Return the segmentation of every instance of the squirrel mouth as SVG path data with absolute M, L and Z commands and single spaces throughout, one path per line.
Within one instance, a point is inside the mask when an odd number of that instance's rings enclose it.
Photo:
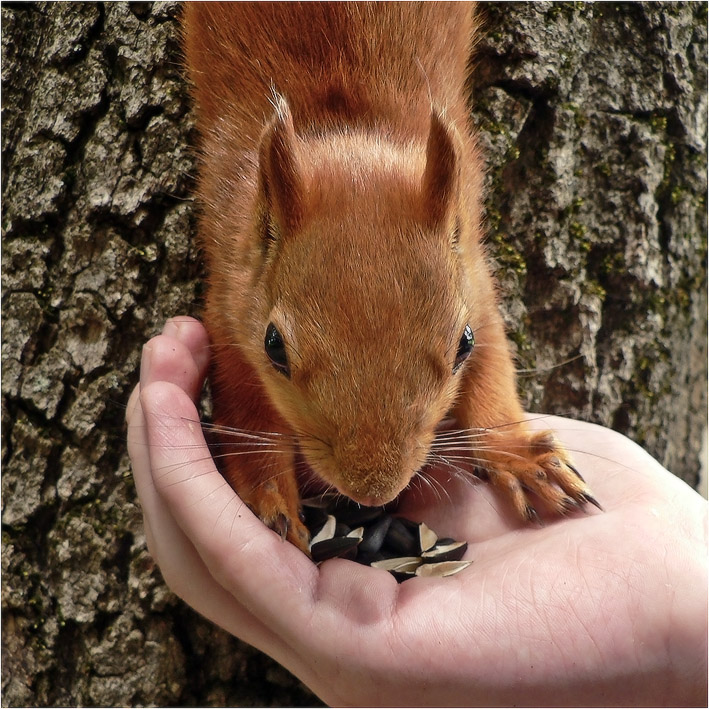
M 407 488 L 408 484 L 393 496 L 384 498 L 373 495 L 350 494 L 341 490 L 336 484 L 327 482 L 309 463 L 298 447 L 296 449 L 294 459 L 294 467 L 297 472 L 298 486 L 302 499 L 314 497 L 328 493 L 339 495 L 350 500 L 354 503 L 366 507 L 379 507 L 393 510 L 397 507 L 399 495 Z
M 310 464 L 301 449 L 299 443 L 294 444 L 294 466 L 302 499 L 313 497 L 327 493 L 337 494 L 365 507 L 385 507 L 389 510 L 396 509 L 400 496 L 409 486 L 416 476 L 426 471 L 432 463 L 429 450 L 420 467 L 412 473 L 409 480 L 393 495 L 362 494 L 350 492 L 343 492 L 337 484 L 329 482 Z M 435 429 L 435 435 L 456 429 L 456 422 L 450 413 L 441 419 Z
M 324 493 L 333 491 L 333 486 L 324 481 L 308 462 L 298 446 L 294 454 L 294 467 L 297 475 L 298 483 L 298 487 L 301 494 L 301 498 L 315 497 Z

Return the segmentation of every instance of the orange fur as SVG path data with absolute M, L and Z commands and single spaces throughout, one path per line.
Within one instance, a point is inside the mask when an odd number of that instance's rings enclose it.
M 284 433 L 279 451 L 227 457 L 223 472 L 245 501 L 267 522 L 305 550 L 308 536 L 298 519 L 299 502 L 293 461 L 297 449 L 323 481 L 363 504 L 384 504 L 397 496 L 425 462 L 439 422 L 452 410 L 461 428 L 496 426 L 522 420 L 513 368 L 481 239 L 481 163 L 468 126 L 464 83 L 475 23 L 468 3 L 209 3 L 187 3 L 184 16 L 186 59 L 198 109 L 202 161 L 198 188 L 201 201 L 200 237 L 210 274 L 204 319 L 214 347 L 212 377 L 216 423 L 248 431 Z M 529 506 L 515 479 L 538 475 L 540 451 L 522 426 L 514 428 L 514 455 L 482 449 L 476 454 L 522 515 Z M 290 366 L 289 378 L 274 368 L 264 352 L 264 335 L 270 322 L 282 333 Z M 452 367 L 465 324 L 474 330 L 476 343 L 472 354 L 456 374 Z M 565 454 L 553 446 L 542 454 L 563 463 Z

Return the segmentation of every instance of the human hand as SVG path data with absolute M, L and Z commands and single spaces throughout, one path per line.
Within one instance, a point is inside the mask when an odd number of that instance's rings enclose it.
M 436 473 L 447 493 L 438 496 L 425 486 L 403 497 L 400 513 L 431 526 L 440 535 L 468 541 L 472 566 L 452 578 L 409 580 L 400 585 L 386 572 L 335 558 L 318 566 L 260 522 L 241 501 L 217 471 L 205 443 L 194 404 L 206 372 L 209 354 L 206 332 L 197 321 L 183 317 L 169 321 L 163 332 L 144 347 L 140 382 L 128 404 L 128 442 L 150 550 L 172 590 L 213 622 L 277 659 L 330 705 L 587 705 L 707 705 L 707 502 L 624 436 L 594 425 L 553 417 L 531 417 L 530 426 L 555 430 L 606 511 L 577 515 L 539 527 L 520 527 L 488 488 Z

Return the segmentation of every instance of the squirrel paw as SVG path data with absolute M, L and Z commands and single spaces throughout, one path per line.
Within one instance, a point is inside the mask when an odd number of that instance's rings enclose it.
M 481 467 L 489 482 L 509 500 L 519 517 L 529 522 L 542 523 L 536 508 L 530 503 L 530 494 L 540 500 L 547 509 L 561 515 L 584 508 L 587 502 L 602 510 L 601 506 L 594 497 L 580 474 L 572 464 L 569 454 L 556 440 L 552 432 L 547 431 L 516 438 L 515 445 L 510 446 L 507 437 L 498 440 L 499 451 L 486 455 L 487 460 Z
M 275 517 L 261 517 L 262 521 L 285 540 L 291 543 L 310 556 L 309 546 L 310 538 L 310 534 L 308 530 L 298 517 L 290 518 L 282 513 L 276 513 Z
M 299 514 L 299 502 L 289 503 L 275 484 L 271 483 L 266 483 L 259 488 L 259 494 L 257 500 L 252 500 L 250 505 L 257 516 L 271 529 L 284 539 L 297 547 L 309 556 L 310 533 L 301 520 Z

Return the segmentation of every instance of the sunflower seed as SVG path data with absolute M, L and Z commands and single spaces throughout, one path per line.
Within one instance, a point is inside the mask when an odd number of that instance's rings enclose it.
M 310 531 L 319 530 L 327 520 L 328 514 L 325 509 L 303 506 L 302 513 L 302 519 Z
M 392 518 L 390 526 L 385 538 L 385 545 L 398 555 L 407 556 L 412 556 L 420 553 L 419 545 L 417 540 L 401 518 Z
M 449 537 L 444 537 L 446 538 L 439 538 L 437 542 L 436 541 L 436 546 L 440 546 L 458 543 L 457 541 Z
M 346 557 L 355 551 L 360 539 L 351 537 L 340 537 L 338 538 L 332 538 L 317 542 L 311 546 L 311 554 L 313 561 L 317 563 L 338 557 Z
M 421 577 L 444 577 L 453 575 L 463 570 L 473 563 L 470 559 L 465 561 L 447 561 L 436 563 L 426 563 L 422 564 L 416 568 L 415 575 Z
M 304 521 L 313 535 L 310 548 L 313 561 L 319 563 L 337 557 L 348 559 L 388 571 L 399 582 L 418 576 L 439 577 L 451 575 L 467 567 L 471 561 L 460 561 L 468 546 L 466 542 L 460 542 L 448 537 L 439 539 L 436 533 L 423 523 L 417 523 L 402 517 L 394 517 L 383 507 L 364 507 L 338 494 L 329 493 L 320 496 L 302 500 Z
M 338 521 L 348 525 L 354 527 L 379 518 L 383 512 L 383 508 L 379 507 L 366 507 L 340 495 L 334 498 L 331 502 L 328 508 L 328 512 L 334 515 Z
M 316 535 L 311 539 L 311 548 L 318 543 L 333 538 L 336 530 L 337 522 L 333 515 L 328 515 L 327 519 L 324 525 Z
M 374 562 L 370 566 L 390 571 L 407 572 L 414 572 L 421 564 L 421 557 L 396 557 L 380 561 Z
M 437 535 L 423 522 L 419 526 L 418 532 L 419 536 L 419 543 L 421 552 L 427 551 L 435 545 L 438 539 Z
M 359 553 L 364 554 L 376 554 L 381 549 L 392 521 L 392 517 L 387 515 L 381 518 L 370 525 L 359 548 Z
M 463 556 L 468 546 L 467 542 L 454 542 L 446 544 L 437 544 L 429 550 L 422 553 L 422 557 L 426 563 L 432 563 L 454 561 L 460 560 Z
M 338 521 L 335 528 L 334 534 L 333 536 L 346 536 L 351 532 L 351 527 L 345 524 L 340 521 Z

